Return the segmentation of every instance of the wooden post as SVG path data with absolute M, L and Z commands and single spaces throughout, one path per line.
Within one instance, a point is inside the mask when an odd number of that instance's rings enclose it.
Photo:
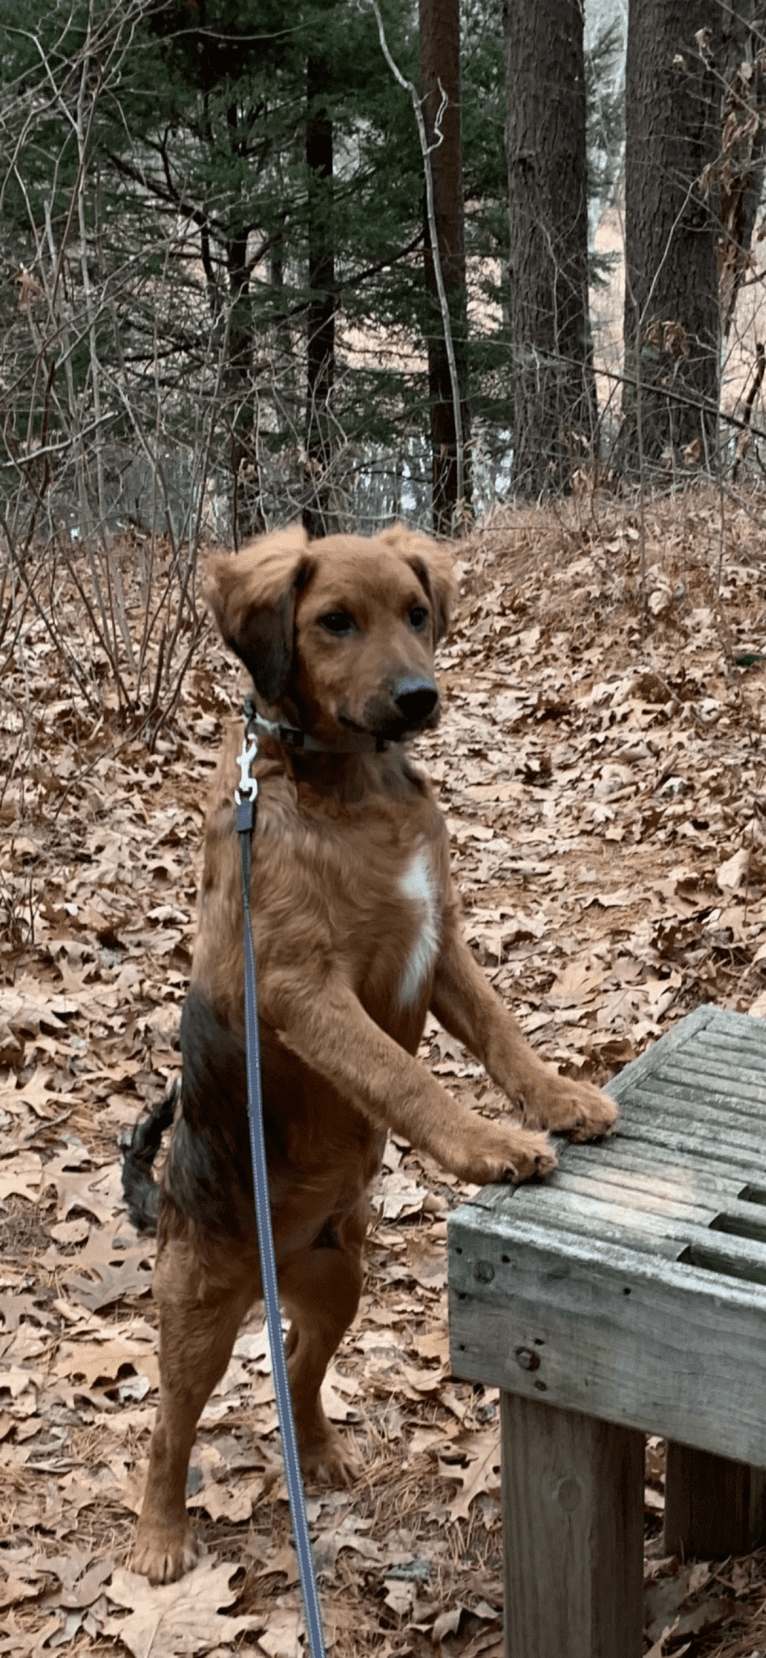
M 701 1450 L 669 1441 L 667 1447 L 664 1530 L 664 1550 L 685 1557 L 721 1559 L 731 1554 L 741 1554 L 759 1546 L 764 1540 L 766 1513 L 766 1471 Z
M 505 1563 L 506 1658 L 640 1658 L 642 1651 L 644 1434 L 609 1424 L 583 1414 L 504 1392 L 501 1397 Z

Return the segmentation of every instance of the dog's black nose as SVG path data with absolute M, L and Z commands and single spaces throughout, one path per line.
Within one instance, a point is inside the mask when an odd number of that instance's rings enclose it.
M 438 701 L 438 690 L 432 681 L 426 679 L 406 678 L 397 684 L 394 691 L 394 700 L 398 709 L 407 722 L 414 726 L 426 719 L 433 711 Z

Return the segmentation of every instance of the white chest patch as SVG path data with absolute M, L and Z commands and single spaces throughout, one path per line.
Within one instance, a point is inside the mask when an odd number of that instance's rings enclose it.
M 419 914 L 419 926 L 399 988 L 399 1004 L 405 1008 L 416 1000 L 423 984 L 431 971 L 439 948 L 439 915 L 434 874 L 427 850 L 422 847 L 415 854 L 399 881 L 400 888 L 406 897 L 415 905 Z

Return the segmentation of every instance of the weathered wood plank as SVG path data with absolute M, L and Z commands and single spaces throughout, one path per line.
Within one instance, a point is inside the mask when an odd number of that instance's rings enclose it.
M 514 1202 L 513 1227 L 519 1221 L 543 1224 L 548 1219 L 556 1226 L 558 1216 L 568 1229 L 577 1230 L 579 1225 L 591 1222 L 603 1226 L 605 1240 L 610 1227 L 617 1233 L 629 1227 L 637 1237 L 676 1238 L 679 1251 L 694 1233 L 695 1227 L 707 1237 L 713 1211 L 690 1210 L 688 1206 L 666 1206 L 661 1213 L 655 1208 L 637 1206 L 632 1209 L 605 1190 L 603 1194 L 593 1193 L 588 1196 L 552 1185 L 543 1192 L 530 1192 L 521 1187 Z M 622 1242 L 616 1236 L 614 1242 Z
M 605 1241 L 651 1250 L 666 1239 L 675 1240 L 675 1251 L 661 1251 L 681 1260 L 684 1245 L 694 1245 L 723 1263 L 715 1269 L 736 1277 L 738 1261 L 742 1266 L 742 1275 L 763 1282 L 766 1269 L 766 1203 L 741 1201 L 726 1195 L 720 1205 L 712 1203 L 709 1208 L 664 1204 L 631 1204 L 629 1192 L 622 1202 L 619 1188 L 587 1184 L 584 1190 L 570 1189 L 556 1176 L 540 1187 L 526 1185 L 514 1190 L 499 1188 L 499 1199 L 493 1207 L 494 1220 L 506 1228 L 511 1241 L 518 1223 L 545 1224 L 547 1220 L 560 1229 L 598 1236 L 600 1231 Z
M 505 1573 L 506 1652 L 509 1658 L 638 1658 L 642 1649 L 644 1439 L 641 1434 L 596 1421 L 581 1413 L 556 1410 L 535 1400 L 501 1396 Z
M 731 1554 L 743 1554 L 761 1545 L 766 1531 L 766 1471 L 720 1457 L 702 1450 L 669 1442 L 667 1448 L 664 1525 L 664 1546 L 666 1553 L 689 1557 L 721 1559 Z
M 729 1054 L 734 1051 L 742 1053 L 748 1062 L 760 1067 L 766 1054 L 766 1027 L 759 1028 L 759 1023 L 753 1018 L 751 1031 L 741 1037 L 718 1031 L 713 1023 L 696 1033 L 692 1047 L 693 1052 L 704 1052 L 714 1055 L 722 1053 Z
M 622 1120 L 614 1136 L 607 1141 L 580 1145 L 567 1143 L 557 1143 L 560 1166 L 592 1169 L 596 1175 L 605 1165 L 625 1172 L 628 1177 L 634 1172 L 655 1174 L 660 1178 L 687 1179 L 701 1190 L 712 1189 L 735 1196 L 741 1187 L 751 1181 L 755 1172 L 766 1174 L 763 1159 L 757 1164 L 750 1158 L 727 1165 L 712 1164 L 706 1155 L 687 1149 L 680 1155 L 665 1147 L 639 1139 L 626 1139 L 622 1132 Z M 472 1201 L 478 1202 L 487 1191 L 495 1192 L 498 1188 L 483 1188 Z
M 698 1200 L 677 1186 L 668 1186 L 663 1192 L 658 1183 L 642 1185 L 611 1178 L 609 1170 L 605 1170 L 600 1180 L 581 1172 L 573 1166 L 554 1173 L 547 1184 L 547 1189 L 581 1195 L 586 1201 L 619 1204 L 625 1209 L 679 1218 L 687 1216 L 689 1220 L 704 1225 L 709 1224 L 721 1206 L 715 1201 Z
M 731 1095 L 716 1089 L 710 1080 L 704 1089 L 697 1083 L 661 1074 L 644 1080 L 632 1097 L 631 1106 L 645 1114 L 649 1100 L 668 1110 L 673 1109 L 682 1121 L 689 1120 L 717 1125 L 721 1131 L 734 1130 L 741 1134 L 753 1136 L 754 1144 L 757 1140 L 758 1126 L 763 1124 L 764 1102 L 749 1096 L 745 1089 L 735 1102 Z
M 642 1217 L 644 1223 L 640 1230 L 616 1207 L 606 1217 L 603 1210 L 577 1204 L 571 1208 L 564 1202 L 545 1204 L 542 1208 L 521 1206 L 519 1217 L 543 1224 L 548 1216 L 558 1231 L 594 1241 L 600 1239 L 607 1245 L 617 1245 L 644 1253 L 656 1254 L 676 1261 L 689 1245 L 688 1230 L 678 1223 L 679 1237 L 668 1236 L 668 1229 L 649 1217 Z
M 711 1222 L 711 1229 L 715 1232 L 725 1232 L 735 1238 L 747 1238 L 766 1242 L 766 1207 L 763 1203 L 731 1200 L 725 1204 Z
M 743 1042 L 758 1041 L 762 1027 L 761 1021 L 748 1014 L 739 1013 L 718 1007 L 713 1004 L 702 1004 L 712 1010 L 712 1020 L 700 1022 L 702 1026 L 709 1024 L 711 1028 L 717 1032 L 730 1034 Z
M 714 1162 L 722 1162 L 728 1166 L 732 1156 L 739 1162 L 746 1161 L 753 1170 L 763 1158 L 763 1142 L 758 1140 L 756 1133 L 748 1135 L 727 1126 L 725 1134 L 719 1117 L 698 1126 L 693 1113 L 685 1116 L 671 1108 L 667 1099 L 661 1096 L 646 1096 L 646 1110 L 639 1124 L 626 1116 L 622 1122 L 620 1131 L 625 1140 L 635 1140 L 649 1144 L 656 1142 L 683 1154 L 687 1147 L 698 1154 L 704 1155 Z
M 450 1220 L 450 1329 L 454 1373 L 530 1397 L 543 1392 L 552 1403 L 766 1467 L 766 1429 L 759 1378 L 766 1372 L 766 1285 L 570 1234 L 552 1226 L 516 1221 L 511 1229 L 504 1215 L 465 1205 Z M 698 1230 L 737 1265 L 749 1251 L 762 1262 L 764 1246 Z
M 766 1206 L 763 1202 L 741 1201 L 727 1195 L 717 1202 L 711 1193 L 707 1203 L 697 1203 L 665 1197 L 662 1193 L 639 1191 L 619 1182 L 578 1180 L 575 1176 L 555 1175 L 546 1185 L 543 1192 L 523 1187 L 515 1194 L 514 1215 L 525 1215 L 531 1220 L 547 1212 L 611 1225 L 631 1227 L 636 1234 L 653 1233 L 665 1237 L 681 1238 L 695 1236 L 699 1227 L 766 1243 Z
M 558 1171 L 545 1182 L 550 1187 L 575 1176 L 582 1182 L 583 1190 L 602 1188 L 621 1194 L 621 1200 L 629 1204 L 634 1193 L 642 1200 L 656 1201 L 659 1207 L 666 1201 L 677 1201 L 714 1210 L 738 1200 L 743 1192 L 751 1187 L 752 1168 L 736 1179 L 727 1178 L 722 1170 L 716 1179 L 715 1168 L 699 1165 L 693 1170 L 679 1159 L 663 1165 L 659 1159 L 612 1159 L 605 1165 L 578 1157 L 574 1160 L 562 1159 Z
M 694 1204 L 716 1202 L 725 1194 L 735 1198 L 742 1186 L 742 1181 L 725 1180 L 721 1174 L 717 1179 L 704 1164 L 694 1171 L 679 1160 L 672 1166 L 661 1166 L 656 1162 L 618 1157 L 598 1159 L 578 1156 L 574 1159 L 562 1158 L 553 1180 L 575 1178 L 595 1186 L 605 1183 L 611 1186 L 618 1186 L 643 1197 L 686 1201 Z
M 506 1220 L 501 1237 L 512 1244 L 520 1225 L 548 1226 L 560 1233 L 593 1240 L 643 1253 L 653 1253 L 728 1278 L 758 1284 L 766 1284 L 766 1239 L 754 1215 L 765 1215 L 761 1205 L 731 1205 L 730 1210 L 722 1210 L 712 1225 L 700 1225 L 684 1217 L 678 1219 L 645 1211 L 630 1212 L 619 1205 L 585 1199 L 547 1187 L 537 1193 L 524 1186 L 514 1195 L 512 1211 L 506 1211 Z M 462 1285 L 466 1266 L 454 1264 L 455 1283 Z M 468 1283 L 471 1294 L 475 1285 Z
M 662 1071 L 663 1077 L 670 1078 L 676 1076 L 691 1077 L 705 1089 L 709 1081 L 718 1081 L 723 1087 L 723 1091 L 730 1094 L 734 1108 L 743 1086 L 762 1092 L 766 1081 L 766 1052 L 763 1065 L 757 1066 L 738 1049 L 727 1050 L 726 1054 L 713 1052 L 696 1045 L 670 1056 Z
M 725 1169 L 730 1167 L 734 1160 L 740 1168 L 744 1163 L 752 1175 L 759 1165 L 754 1136 L 740 1134 L 737 1130 L 732 1130 L 724 1136 L 721 1122 L 699 1124 L 692 1113 L 686 1119 L 673 1109 L 666 1109 L 668 1101 L 661 1100 L 656 1111 L 646 1110 L 640 1118 L 625 1116 L 620 1125 L 620 1133 L 623 1140 L 640 1146 L 667 1145 L 668 1149 L 682 1155 L 687 1152 L 712 1162 L 713 1167 L 723 1163 Z
M 731 1110 L 725 1111 L 718 1101 L 703 1102 L 699 1096 L 688 1098 L 676 1086 L 672 1090 L 658 1081 L 651 1089 L 647 1086 L 635 1102 L 633 1110 L 625 1112 L 620 1122 L 620 1136 L 626 1140 L 651 1143 L 658 1127 L 664 1130 L 675 1124 L 681 1137 L 681 1146 L 685 1149 L 688 1135 L 689 1148 L 692 1153 L 699 1150 L 697 1142 L 703 1147 L 712 1142 L 736 1164 L 744 1162 L 753 1170 L 758 1168 L 762 1142 L 758 1135 L 764 1119 L 764 1111 L 735 1113 Z
M 677 1115 L 672 1109 L 662 1114 L 662 1121 L 640 1112 L 621 1117 L 615 1136 L 602 1144 L 578 1145 L 557 1141 L 560 1172 L 575 1172 L 595 1179 L 630 1181 L 633 1173 L 641 1178 L 683 1181 L 705 1201 L 709 1192 L 720 1205 L 736 1197 L 746 1185 L 755 1185 L 761 1178 L 766 1191 L 766 1174 L 762 1141 L 756 1146 L 748 1137 L 744 1149 L 733 1147 L 728 1136 L 724 1145 L 711 1144 L 711 1135 L 691 1127 L 685 1133 Z M 470 1201 L 478 1208 L 494 1209 L 508 1200 L 508 1187 L 490 1186 L 481 1189 Z M 544 1187 L 536 1183 L 522 1189 L 537 1192 L 550 1188 L 549 1180 Z
M 675 1059 L 671 1056 L 660 1075 L 664 1087 L 674 1091 L 678 1086 L 687 1094 L 695 1092 L 703 1103 L 707 1104 L 713 1100 L 720 1101 L 722 1108 L 726 1113 L 754 1115 L 756 1107 L 762 1109 L 766 1096 L 766 1078 L 743 1069 L 736 1073 L 733 1064 L 730 1070 L 707 1065 L 702 1058 L 698 1064 L 691 1058 Z

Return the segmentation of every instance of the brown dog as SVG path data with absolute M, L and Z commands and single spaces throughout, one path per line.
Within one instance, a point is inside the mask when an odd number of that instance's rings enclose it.
M 517 1181 L 552 1170 L 556 1156 L 542 1129 L 564 1130 L 579 1140 L 608 1132 L 616 1117 L 614 1104 L 593 1087 L 561 1078 L 537 1059 L 460 938 L 458 901 L 450 879 L 446 828 L 427 783 L 410 765 L 403 742 L 439 718 L 432 654 L 447 625 L 454 590 L 447 554 L 429 541 L 398 527 L 370 540 L 341 535 L 310 544 L 300 527 L 273 535 L 212 563 L 208 598 L 224 638 L 252 674 L 261 721 L 255 770 L 261 790 L 253 855 L 253 901 L 269 1176 L 281 1298 L 292 1320 L 288 1341 L 290 1381 L 304 1473 L 347 1481 L 355 1473 L 353 1454 L 324 1416 L 319 1394 L 326 1367 L 357 1310 L 370 1186 L 390 1127 L 467 1182 Z M 155 1581 L 171 1581 L 192 1565 L 197 1551 L 185 1508 L 186 1472 L 200 1412 L 227 1365 L 239 1324 L 260 1291 L 246 1115 L 241 888 L 233 805 L 241 724 L 224 746 L 209 805 L 198 936 L 181 1032 L 183 1075 L 159 1204 L 159 1243 L 153 1290 L 159 1307 L 161 1394 L 135 1554 L 135 1566 Z M 481 1060 L 524 1121 L 490 1122 L 458 1104 L 414 1058 L 428 1009 Z M 127 1153 L 126 1184 L 135 1218 L 146 1217 L 149 1163 L 172 1103 L 154 1113 L 156 1131 Z

